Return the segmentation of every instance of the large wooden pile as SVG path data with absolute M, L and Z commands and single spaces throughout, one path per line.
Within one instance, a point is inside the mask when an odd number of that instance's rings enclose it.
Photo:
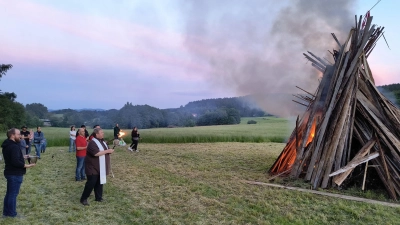
M 351 29 L 345 43 L 341 44 L 333 33 L 332 35 L 340 48 L 332 54 L 335 61 L 333 64 L 312 54 L 304 54 L 307 59 L 312 61 L 312 65 L 323 73 L 322 79 L 317 91 L 313 94 L 307 92 L 306 96 L 297 95 L 303 100 L 308 102 L 307 110 L 301 118 L 297 120 L 296 127 L 279 157 L 270 169 L 270 174 L 289 174 L 293 177 L 300 178 L 310 181 L 313 189 L 339 186 L 346 180 L 351 179 L 354 168 L 365 170 L 375 168 L 377 176 L 386 188 L 391 198 L 396 200 L 400 193 L 400 140 L 400 111 L 386 98 L 377 90 L 367 59 L 375 46 L 377 41 L 383 34 L 383 27 L 377 27 L 371 24 L 373 17 L 369 17 L 364 25 L 361 24 L 361 16 L 358 21 L 356 16 L 355 27 Z

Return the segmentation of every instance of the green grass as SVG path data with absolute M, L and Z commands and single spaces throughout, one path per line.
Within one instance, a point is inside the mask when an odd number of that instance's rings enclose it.
M 140 153 L 127 152 L 124 147 L 117 147 L 112 157 L 112 169 L 116 178 L 108 177 L 104 188 L 104 197 L 106 201 L 102 203 L 95 203 L 93 193 L 89 200 L 90 206 L 84 207 L 78 202 L 85 183 L 74 181 L 75 157 L 73 153 L 68 153 L 67 147 L 49 147 L 36 167 L 29 169 L 25 176 L 18 199 L 17 210 L 28 218 L 24 219 L 0 219 L 0 224 L 398 224 L 398 216 L 400 209 L 340 199 L 281 189 L 246 184 L 240 180 L 255 180 L 268 183 L 269 174 L 265 174 L 285 145 L 280 143 L 246 143 L 230 142 L 223 143 L 150 144 L 146 143 L 139 143 Z M 4 197 L 6 181 L 4 177 L 0 175 L 0 200 Z M 0 170 L 4 165 L 0 164 Z
M 143 143 L 199 143 L 222 142 L 256 142 L 254 143 L 271 142 L 282 143 L 287 139 L 291 132 L 289 123 L 287 119 L 272 117 L 251 117 L 249 118 L 242 118 L 240 124 L 236 125 L 205 126 L 193 127 L 162 128 L 144 129 L 139 130 L 142 138 L 140 142 Z M 69 145 L 69 133 L 70 129 L 68 128 L 42 127 L 42 130 L 47 140 L 49 147 L 54 146 L 65 146 Z M 105 140 L 113 140 L 113 129 L 105 129 Z M 131 143 L 130 134 L 131 130 L 123 129 L 126 134 L 124 137 L 125 142 Z M 257 124 L 247 124 L 248 119 L 257 121 Z M 6 137 L 4 133 L 0 138 L 0 140 L 4 140 Z M 91 133 L 93 129 L 88 128 L 89 133 Z

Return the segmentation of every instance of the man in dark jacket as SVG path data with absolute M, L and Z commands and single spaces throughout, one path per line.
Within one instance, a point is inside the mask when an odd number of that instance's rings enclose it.
M 114 128 L 114 139 L 119 139 L 119 137 L 120 129 L 118 124 L 116 124 L 116 126 Z
M 20 149 L 20 144 L 19 144 L 21 137 L 20 130 L 13 128 L 7 131 L 7 139 L 3 142 L 1 146 L 5 164 L 4 175 L 7 181 L 7 190 L 4 199 L 3 213 L 3 217 L 20 217 L 16 211 L 16 202 L 23 179 L 23 176 L 26 172 L 26 168 L 29 168 L 35 166 L 35 164 L 25 164 L 23 155 Z

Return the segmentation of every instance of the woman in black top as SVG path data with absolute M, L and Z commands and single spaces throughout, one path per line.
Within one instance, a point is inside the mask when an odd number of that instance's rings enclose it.
M 132 151 L 139 152 L 139 150 L 137 150 L 138 142 L 140 138 L 140 135 L 138 131 L 137 127 L 134 127 L 131 133 L 132 141 L 132 143 L 128 149 L 128 150 Z

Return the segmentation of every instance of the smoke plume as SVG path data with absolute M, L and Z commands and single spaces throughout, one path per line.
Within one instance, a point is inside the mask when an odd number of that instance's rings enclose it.
M 239 0 L 190 0 L 184 0 L 182 4 L 186 18 L 186 37 L 185 44 L 195 61 L 207 62 L 210 71 L 208 79 L 215 88 L 234 90 L 237 95 L 253 95 L 259 106 L 269 113 L 281 116 L 297 115 L 306 109 L 290 100 L 294 99 L 290 94 L 303 93 L 297 89 L 296 85 L 310 92 L 314 92 L 318 84 L 318 78 L 322 75 L 307 62 L 302 53 L 309 51 L 332 62 L 333 58 L 329 55 L 327 50 L 339 49 L 329 33 L 335 33 L 342 44 L 354 23 L 353 7 L 356 0 L 308 0 L 276 1 L 254 0 L 245 1 Z

